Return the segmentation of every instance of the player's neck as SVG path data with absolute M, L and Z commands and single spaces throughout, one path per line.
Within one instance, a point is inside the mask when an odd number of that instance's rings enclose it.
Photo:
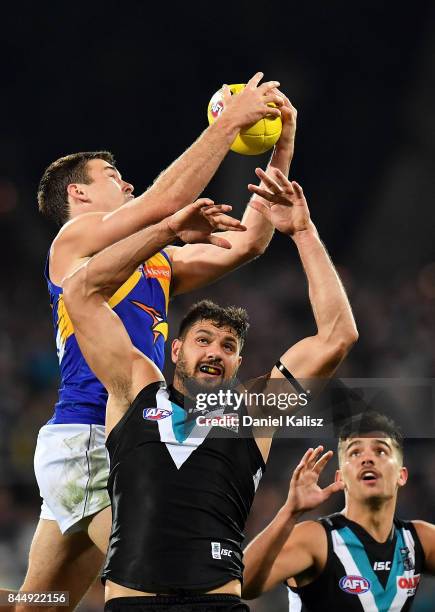
M 362 504 L 353 500 L 347 500 L 346 505 L 342 513 L 345 517 L 361 526 L 378 542 L 384 542 L 389 538 L 392 528 L 396 505 L 396 500 L 393 498 L 376 504 L 370 503 Z

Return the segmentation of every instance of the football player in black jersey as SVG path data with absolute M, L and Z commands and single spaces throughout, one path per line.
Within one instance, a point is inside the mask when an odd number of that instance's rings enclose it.
M 231 207 L 215 206 L 210 200 L 202 200 L 189 206 L 158 224 L 135 234 L 95 255 L 64 282 L 65 303 L 75 328 L 77 340 L 89 365 L 108 390 L 106 429 L 111 471 L 108 486 L 112 502 L 113 523 L 105 570 L 106 610 L 165 610 L 176 604 L 181 611 L 248 610 L 240 601 L 243 564 L 241 549 L 244 524 L 270 448 L 271 439 L 258 436 L 265 430 L 252 427 L 252 438 L 243 438 L 229 428 L 224 437 L 200 434 L 184 407 L 184 395 L 189 395 L 189 380 L 194 379 L 208 389 L 231 383 L 241 362 L 240 352 L 247 327 L 243 312 L 236 308 L 222 309 L 211 304 L 210 316 L 195 307 L 185 320 L 179 337 L 172 345 L 172 358 L 176 366 L 173 389 L 167 389 L 162 374 L 150 360 L 133 346 L 121 321 L 106 301 L 145 259 L 178 237 L 185 242 L 213 242 L 219 258 L 219 249 L 230 246 L 225 237 L 211 233 L 216 229 L 236 228 L 238 223 L 223 215 Z M 271 380 L 288 380 L 297 390 L 299 383 L 294 379 L 327 378 L 333 374 L 357 338 L 355 322 L 342 284 L 312 222 L 302 188 L 295 182 L 291 182 L 278 170 L 271 171 L 272 176 L 257 168 L 263 186 L 248 186 L 257 196 L 250 204 L 264 213 L 276 229 L 290 237 L 296 246 L 308 280 L 310 298 L 317 326 L 317 333 L 296 343 L 260 381 L 264 389 Z M 220 428 L 210 424 L 205 432 Z
M 343 426 L 339 436 L 338 453 L 339 466 L 334 483 L 322 490 L 318 485 L 319 476 L 332 454 L 331 450 L 321 456 L 324 447 L 309 449 L 293 473 L 287 501 L 270 524 L 245 550 L 245 566 L 243 596 L 249 600 L 285 581 L 288 585 L 289 611 L 320 612 L 401 612 L 410 610 L 419 584 L 421 573 L 435 574 L 435 526 L 422 521 L 401 521 L 395 517 L 398 490 L 406 484 L 408 473 L 403 464 L 403 446 L 400 432 L 392 421 L 383 415 L 369 410 Z M 345 491 L 345 506 L 342 512 L 313 521 L 307 521 L 294 525 L 302 513 L 316 507 L 338 490 Z

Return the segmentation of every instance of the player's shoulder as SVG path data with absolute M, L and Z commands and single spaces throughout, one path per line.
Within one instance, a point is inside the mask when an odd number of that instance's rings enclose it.
M 89 213 L 84 213 L 66 222 L 60 229 L 53 241 L 52 246 L 58 246 L 69 243 L 78 239 L 82 239 L 83 236 L 94 231 L 96 224 L 100 223 L 106 213 L 100 212 L 87 212 Z
M 94 253 L 89 253 L 90 246 L 95 242 L 95 236 L 98 235 L 98 225 L 104 216 L 104 213 L 98 212 L 91 212 L 85 213 L 69 221 L 61 228 L 51 244 L 49 252 L 49 277 L 51 281 L 57 285 L 61 286 L 63 278 L 69 274 Z
M 313 551 L 323 544 L 326 544 L 327 540 L 327 534 L 324 526 L 319 520 L 308 520 L 297 523 L 287 541 L 286 546 L 290 547 L 296 543 L 308 550 Z
M 162 249 L 163 254 L 164 253 L 165 253 L 169 260 L 171 264 L 174 262 L 183 247 L 182 246 L 168 245 Z
M 328 536 L 323 524 L 317 520 L 307 520 L 296 524 L 283 548 L 283 556 L 287 555 L 288 558 L 297 553 L 306 555 L 312 560 L 313 566 L 319 569 L 323 569 L 328 559 Z
M 413 520 L 406 523 L 413 528 L 417 534 L 418 537 L 423 546 L 425 542 L 432 538 L 432 541 L 435 537 L 435 525 L 431 523 L 421 520 Z

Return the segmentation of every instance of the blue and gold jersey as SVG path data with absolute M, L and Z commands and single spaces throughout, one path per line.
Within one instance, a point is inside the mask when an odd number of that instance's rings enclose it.
M 141 265 L 110 299 L 109 304 L 122 320 L 134 345 L 152 360 L 162 371 L 164 363 L 164 350 L 168 332 L 167 315 L 171 277 L 171 266 L 167 254 L 162 250 Z M 49 424 L 73 423 L 92 424 L 104 424 L 107 395 L 106 390 L 87 365 L 76 340 L 74 329 L 65 307 L 62 289 L 50 281 L 47 261 L 45 272 L 50 297 L 61 378 L 58 401 L 55 406 L 55 412 Z

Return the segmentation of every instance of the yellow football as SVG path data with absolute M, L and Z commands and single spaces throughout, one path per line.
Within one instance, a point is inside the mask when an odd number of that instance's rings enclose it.
M 261 154 L 272 148 L 279 138 L 282 130 L 282 123 L 280 117 L 266 117 L 261 119 L 250 127 L 242 129 L 234 141 L 231 147 L 232 151 L 245 155 L 256 155 Z M 223 110 L 224 106 L 224 102 L 221 90 L 218 90 L 212 97 L 209 103 L 207 112 L 209 124 L 212 124 L 219 116 Z M 233 84 L 229 85 L 232 95 L 236 95 L 244 89 L 245 84 Z M 272 102 L 270 106 L 276 106 Z

